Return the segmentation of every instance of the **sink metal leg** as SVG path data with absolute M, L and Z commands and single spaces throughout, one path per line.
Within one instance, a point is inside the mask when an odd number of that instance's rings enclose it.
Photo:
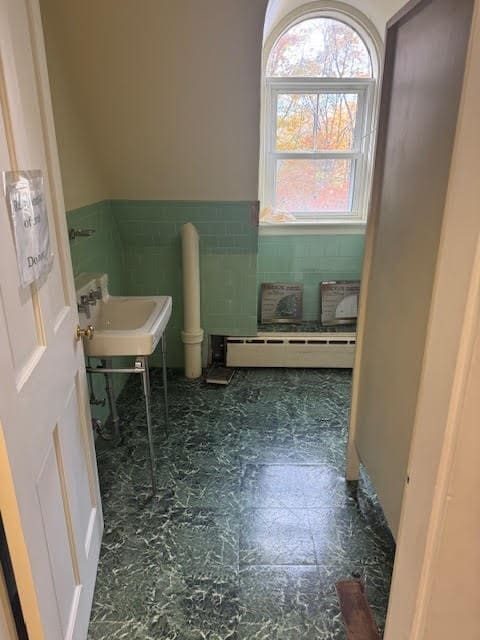
M 113 381 L 112 373 L 105 373 L 105 378 L 107 394 L 109 404 L 112 423 L 112 434 L 114 442 L 118 442 L 120 438 L 120 434 L 119 421 L 120 421 L 116 403 Z M 112 369 L 112 358 L 102 359 L 102 366 L 107 369 Z
M 161 339 L 162 368 L 163 388 L 164 402 L 165 424 L 165 433 L 167 437 L 169 433 L 169 422 L 168 399 L 167 376 L 166 353 L 166 336 L 163 332 Z
M 146 417 L 147 427 L 148 441 L 150 457 L 150 463 L 152 483 L 152 492 L 155 497 L 157 490 L 155 460 L 155 455 L 153 439 L 152 423 L 150 401 L 150 389 L 149 366 L 147 357 L 138 357 L 136 360 L 141 362 L 143 370 L 142 373 L 142 377 L 145 400 Z

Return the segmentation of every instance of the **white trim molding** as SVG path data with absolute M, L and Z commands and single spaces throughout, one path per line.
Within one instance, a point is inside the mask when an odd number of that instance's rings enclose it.
M 338 220 L 324 220 L 320 222 L 302 222 L 264 223 L 259 226 L 259 236 L 283 236 L 328 235 L 365 235 L 366 229 L 366 221 L 347 221 L 343 222 Z

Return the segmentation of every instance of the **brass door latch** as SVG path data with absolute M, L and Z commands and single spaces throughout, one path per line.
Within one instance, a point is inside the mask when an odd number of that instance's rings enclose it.
M 87 327 L 83 329 L 78 326 L 77 327 L 76 332 L 76 336 L 77 340 L 79 340 L 83 337 L 85 337 L 90 340 L 92 340 L 94 336 L 95 329 L 93 325 L 88 325 Z

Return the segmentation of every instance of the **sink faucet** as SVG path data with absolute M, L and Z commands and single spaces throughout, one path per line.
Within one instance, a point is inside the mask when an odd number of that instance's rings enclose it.
M 96 304 L 96 299 L 91 297 L 89 293 L 89 295 L 80 295 L 80 303 L 77 304 L 78 311 L 84 313 L 88 320 L 91 316 L 90 306 Z M 91 293 L 94 291 L 90 292 Z
M 92 289 L 86 294 L 80 296 L 80 301 L 77 305 L 78 311 L 85 314 L 85 315 L 88 320 L 91 316 L 90 306 L 95 306 L 99 300 L 102 300 L 102 290 L 99 285 L 96 289 Z
M 99 286 L 95 289 L 91 289 L 88 294 L 88 300 L 89 304 L 91 304 L 95 305 L 97 301 L 98 300 L 102 300 L 102 290 L 100 286 Z

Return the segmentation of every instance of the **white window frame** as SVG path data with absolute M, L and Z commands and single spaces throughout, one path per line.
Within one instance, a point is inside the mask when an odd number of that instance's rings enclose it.
M 352 8 L 351 14 L 341 10 L 331 9 L 335 3 L 331 1 L 327 10 L 320 1 L 316 10 L 310 3 L 308 11 L 297 10 L 285 18 L 266 41 L 263 58 L 262 114 L 260 168 L 260 208 L 275 207 L 275 186 L 276 164 L 279 159 L 311 159 L 332 157 L 354 159 L 355 165 L 352 206 L 349 212 L 295 212 L 296 221 L 278 223 L 260 222 L 260 235 L 294 235 L 334 233 L 365 233 L 372 179 L 376 121 L 378 107 L 379 85 L 378 79 L 380 62 L 383 49 L 381 38 L 367 18 Z M 346 24 L 358 33 L 370 54 L 372 66 L 372 78 L 324 78 L 267 76 L 268 62 L 271 52 L 283 34 L 297 24 L 309 19 L 322 17 L 337 20 Z M 277 98 L 280 93 L 325 93 L 333 91 L 343 93 L 359 93 L 359 99 L 354 139 L 353 152 L 280 152 L 276 151 Z
M 267 107 L 269 115 L 267 137 L 267 154 L 265 166 L 265 200 L 275 206 L 276 180 L 276 168 L 278 160 L 289 159 L 346 159 L 354 161 L 351 198 L 351 208 L 347 211 L 295 212 L 296 217 L 307 222 L 334 222 L 338 220 L 347 220 L 353 222 L 361 222 L 367 220 L 365 215 L 368 197 L 366 176 L 368 152 L 368 142 L 372 116 L 372 102 L 374 82 L 372 79 L 347 80 L 343 81 L 333 78 L 316 80 L 294 77 L 296 78 L 267 78 Z M 277 113 L 278 95 L 283 94 L 321 94 L 324 93 L 353 93 L 358 95 L 357 112 L 352 151 L 342 151 L 283 152 L 276 149 L 277 135 Z

